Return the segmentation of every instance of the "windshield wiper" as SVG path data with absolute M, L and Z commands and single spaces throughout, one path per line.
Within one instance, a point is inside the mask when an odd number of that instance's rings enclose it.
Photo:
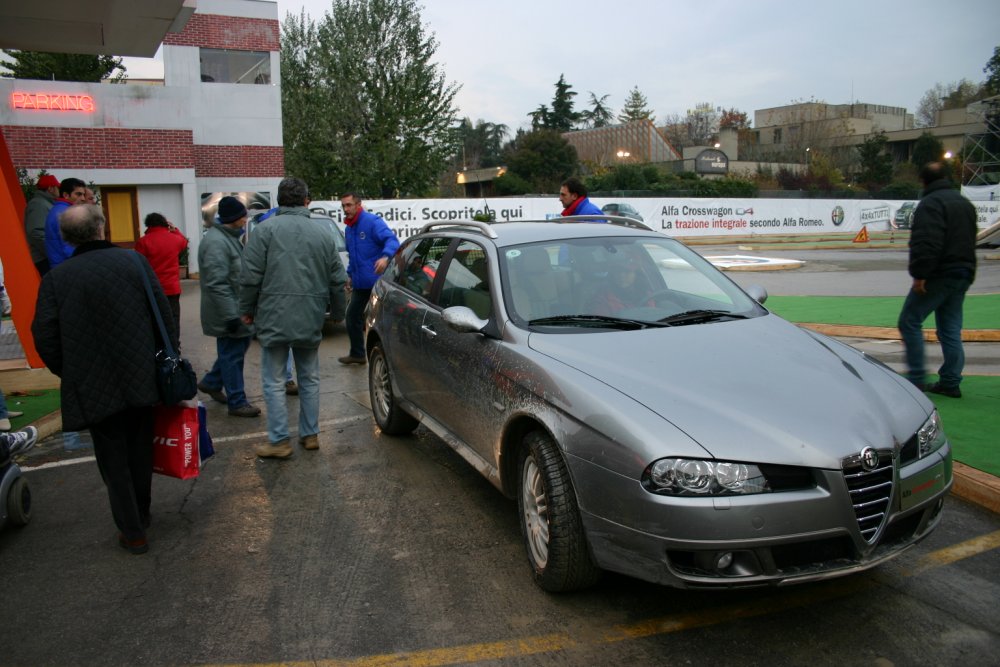
M 686 311 L 660 319 L 659 322 L 668 325 L 688 324 L 698 322 L 715 320 L 723 318 L 746 319 L 745 315 L 724 310 L 702 309 L 695 309 Z
M 660 323 L 640 320 L 597 315 L 563 315 L 533 319 L 528 322 L 529 325 L 560 325 L 590 327 L 613 327 L 628 330 L 642 329 L 652 327 L 669 326 Z

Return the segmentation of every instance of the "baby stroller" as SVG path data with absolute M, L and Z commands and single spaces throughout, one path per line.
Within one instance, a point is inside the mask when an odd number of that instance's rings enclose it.
M 29 522 L 31 517 L 31 493 L 27 480 L 23 478 L 21 468 L 14 461 L 15 456 L 23 453 L 33 447 L 39 434 L 34 426 L 27 426 L 24 431 L 4 433 L 0 433 L 0 528 L 8 522 L 22 527 Z

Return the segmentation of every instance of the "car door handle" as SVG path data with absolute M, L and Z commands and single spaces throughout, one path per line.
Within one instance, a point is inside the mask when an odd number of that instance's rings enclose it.
M 422 331 L 428 335 L 428 336 L 435 337 L 437 336 L 437 332 L 429 325 L 425 324 L 421 326 Z

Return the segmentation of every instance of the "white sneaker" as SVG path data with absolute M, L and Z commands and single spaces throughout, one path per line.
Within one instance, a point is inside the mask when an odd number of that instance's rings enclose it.
M 9 418 L 0 419 L 0 431 L 6 432 L 11 430 L 11 423 Z
M 11 455 L 20 454 L 34 446 L 38 436 L 37 428 L 33 426 L 27 426 L 25 430 L 4 434 L 7 441 Z

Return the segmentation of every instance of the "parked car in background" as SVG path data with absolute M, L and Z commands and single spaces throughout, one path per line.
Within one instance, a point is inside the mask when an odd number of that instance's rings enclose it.
M 893 229 L 911 229 L 913 218 L 918 202 L 909 201 L 902 204 L 893 217 L 892 222 Z
M 746 291 L 681 242 L 617 218 L 606 224 L 577 224 L 570 220 L 506 223 L 432 223 L 405 241 L 373 292 L 366 320 L 370 399 L 375 420 L 385 435 L 405 435 L 423 423 L 517 504 L 520 526 L 534 579 L 546 591 L 568 591 L 592 585 L 604 569 L 679 588 L 727 588 L 807 582 L 858 572 L 888 560 L 928 535 L 937 526 L 952 479 L 951 449 L 933 404 L 913 385 L 881 363 L 843 343 L 795 326 L 766 310 L 763 289 Z
M 633 219 L 642 222 L 643 218 L 635 208 L 629 204 L 624 202 L 618 202 L 605 204 L 601 209 L 603 213 L 620 216 Z

